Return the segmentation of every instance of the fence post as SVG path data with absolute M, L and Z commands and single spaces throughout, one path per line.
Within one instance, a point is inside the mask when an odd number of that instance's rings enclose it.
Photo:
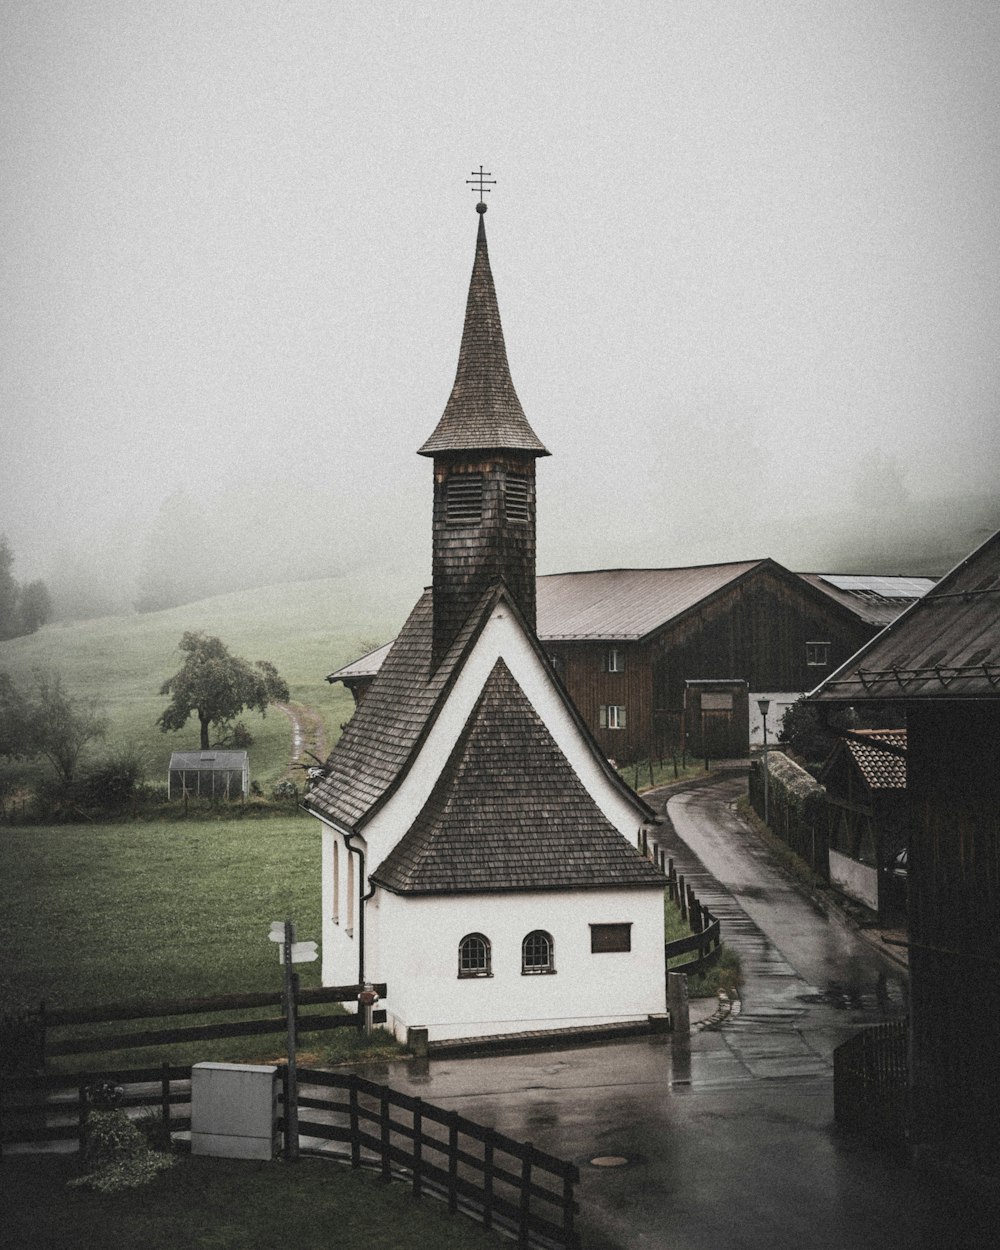
M 81 1081 L 78 1087 L 78 1143 L 81 1156 L 85 1155 L 87 1142 L 87 1121 L 88 1117 L 87 1094 L 87 1085 Z
M 357 1077 L 351 1073 L 350 1079 L 349 1108 L 351 1144 L 351 1163 L 354 1168 L 360 1167 L 360 1149 L 358 1103 Z
M 457 1211 L 457 1178 L 458 1156 L 458 1112 L 452 1112 L 449 1121 L 448 1196 L 448 1207 L 450 1214 Z
M 687 975 L 680 971 L 667 973 L 668 1003 L 671 1020 L 671 1029 L 673 1033 L 680 1035 L 688 1035 L 690 1031 L 690 1022 Z
M 491 1130 L 488 1129 L 484 1144 L 484 1200 L 483 1219 L 484 1227 L 492 1228 L 493 1198 L 494 1172 L 494 1148 Z
M 572 1247 L 575 1243 L 574 1196 L 574 1178 L 572 1172 L 568 1171 L 564 1176 L 563 1187 L 563 1227 L 565 1246 Z
M 161 1071 L 161 1110 L 164 1132 L 164 1145 L 169 1148 L 171 1139 L 170 1120 L 171 1116 L 170 1109 L 170 1085 L 169 1064 L 164 1060 Z
M 421 1194 L 422 1140 L 422 1101 L 419 1097 L 415 1099 L 413 1114 L 413 1153 L 412 1176 L 412 1193 L 415 1198 L 419 1198 Z
M 525 1155 L 522 1162 L 519 1210 L 518 1235 L 518 1247 L 527 1248 L 529 1244 L 530 1186 L 531 1180 L 531 1159 L 532 1143 L 528 1142 L 525 1146 Z
M 390 1135 L 390 1118 L 389 1091 L 387 1086 L 382 1086 L 380 1092 L 380 1129 L 381 1151 L 381 1180 L 387 1184 L 391 1181 Z

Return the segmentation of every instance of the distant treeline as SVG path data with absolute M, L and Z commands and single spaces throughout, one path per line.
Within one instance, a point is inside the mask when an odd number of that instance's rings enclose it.
M 7 640 L 33 633 L 51 618 L 53 609 L 52 600 L 45 584 L 41 579 L 22 585 L 13 576 L 14 555 L 5 536 L 0 536 L 0 640 Z

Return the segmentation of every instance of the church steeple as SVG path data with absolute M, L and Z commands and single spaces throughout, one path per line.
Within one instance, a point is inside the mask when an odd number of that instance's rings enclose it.
M 455 382 L 440 422 L 417 454 L 434 458 L 433 582 L 434 620 L 433 664 L 440 662 L 470 612 L 490 585 L 502 578 L 515 597 L 531 629 L 535 628 L 535 459 L 550 454 L 529 426 L 511 379 L 487 247 L 485 228 L 485 203 L 476 205 L 480 216 L 475 255 Z

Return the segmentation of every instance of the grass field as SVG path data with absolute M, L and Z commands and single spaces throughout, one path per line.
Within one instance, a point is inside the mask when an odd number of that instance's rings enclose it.
M 297 1164 L 186 1157 L 142 1188 L 108 1196 L 66 1186 L 79 1166 L 65 1157 L 6 1158 L 0 1202 L 5 1250 L 105 1250 L 111 1244 L 118 1250 L 271 1250 L 279 1246 L 303 1250 L 368 1250 L 379 1242 L 400 1250 L 490 1250 L 513 1243 L 488 1232 L 466 1218 L 449 1216 L 445 1206 L 429 1198 L 415 1202 L 403 1184 L 382 1185 L 374 1175 L 330 1162 L 304 1158 Z
M 352 698 L 341 685 L 329 686 L 325 674 L 363 653 L 368 646 L 393 637 L 420 589 L 357 578 L 300 582 L 230 594 L 159 612 L 49 625 L 29 637 L 0 642 L 0 669 L 25 682 L 35 666 L 60 669 L 72 694 L 103 699 L 112 725 L 104 746 L 126 741 L 138 745 L 149 757 L 149 780 L 165 781 L 170 751 L 198 747 L 198 724 L 194 717 L 180 733 L 162 734 L 154 723 L 168 701 L 158 693 L 161 684 L 180 667 L 183 657 L 176 647 L 186 629 L 218 635 L 237 654 L 251 661 L 269 658 L 289 684 L 292 698 L 322 713 L 330 747 L 353 708 Z M 251 775 L 265 790 L 284 773 L 290 754 L 290 722 L 274 709 L 264 719 L 254 712 L 243 717 L 256 740 L 251 750 Z M 41 765 L 0 763 L 0 777 L 34 779 L 44 774 Z M 92 748 L 90 759 L 99 758 L 103 748 L 100 742 Z

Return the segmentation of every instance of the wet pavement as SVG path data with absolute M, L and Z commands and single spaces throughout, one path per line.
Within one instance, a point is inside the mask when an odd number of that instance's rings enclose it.
M 586 1250 L 706 1250 L 724 1247 L 824 1250 L 984 1247 L 996 1245 L 999 1213 L 937 1172 L 923 1174 L 838 1132 L 833 1124 L 832 1050 L 862 1026 L 905 1011 L 906 977 L 835 915 L 828 916 L 800 895 L 771 863 L 767 851 L 731 810 L 746 781 L 735 775 L 670 797 L 669 810 L 677 835 L 665 828 L 661 843 L 710 909 L 722 918 L 724 937 L 742 956 L 745 978 L 740 1011 L 722 1023 L 684 1039 L 661 1036 L 540 1054 L 410 1062 L 370 1069 L 365 1073 L 580 1164 L 580 1227 Z M 610 1155 L 627 1160 L 621 1167 L 596 1166 L 590 1161 Z

